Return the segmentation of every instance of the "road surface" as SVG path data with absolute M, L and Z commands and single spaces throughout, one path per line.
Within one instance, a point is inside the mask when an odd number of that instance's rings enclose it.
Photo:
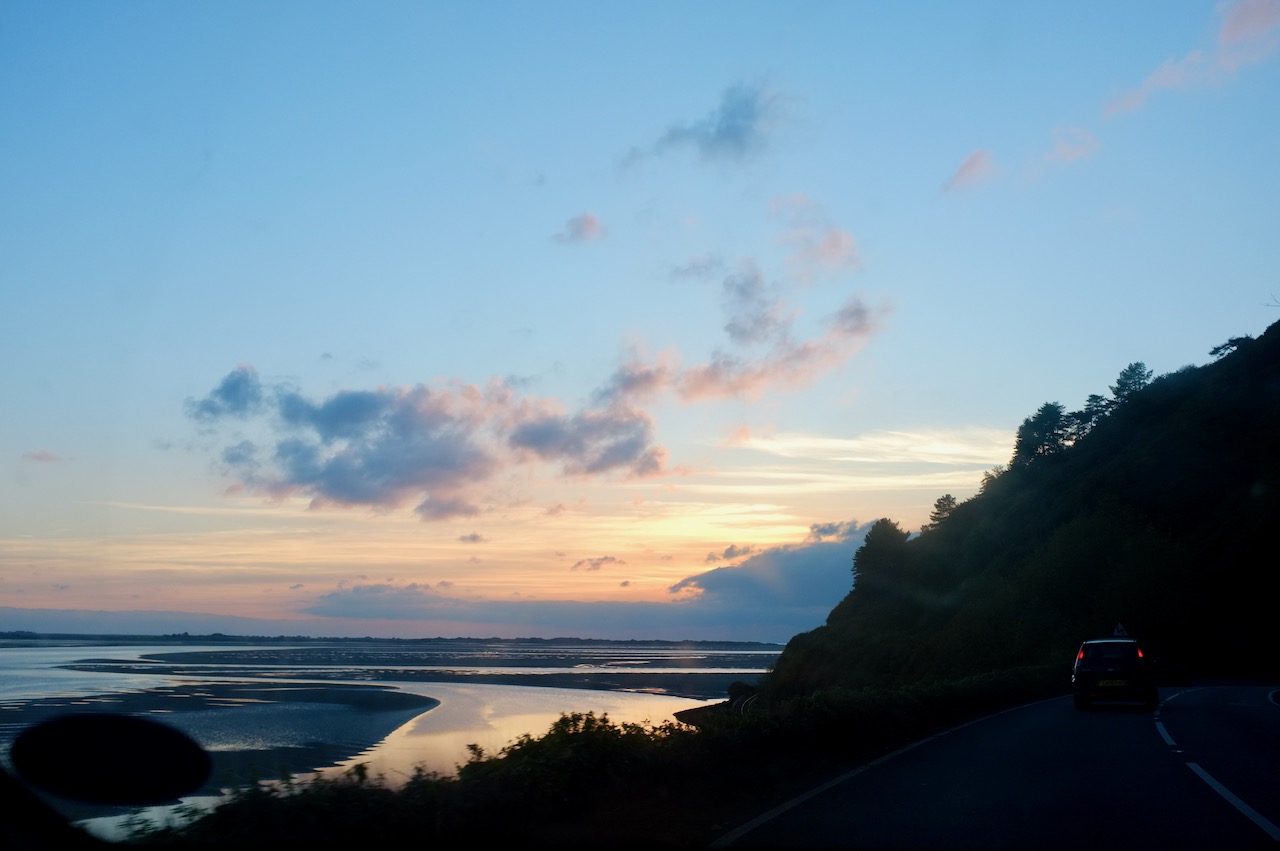
M 1129 705 L 1100 705 L 1088 711 L 1074 710 L 1070 697 L 1052 699 L 1000 713 L 922 741 L 858 769 L 719 838 L 713 848 L 978 849 L 1280 849 L 1280 710 L 1275 686 L 1166 687 L 1156 712 Z

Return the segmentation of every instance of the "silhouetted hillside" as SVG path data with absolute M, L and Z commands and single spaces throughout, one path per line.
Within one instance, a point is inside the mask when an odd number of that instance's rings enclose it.
M 1140 362 L 1124 367 L 1109 396 L 1092 396 L 1078 412 L 1047 402 L 1019 427 L 1010 464 L 986 475 L 979 495 L 961 503 L 942 495 L 926 528 L 915 536 L 887 517 L 875 523 L 853 559 L 852 589 L 819 629 L 793 637 L 759 688 L 735 682 L 726 702 L 681 714 L 682 723 L 649 728 L 578 714 L 562 716 L 544 737 L 522 737 L 493 755 L 478 750 L 454 778 L 419 773 L 394 792 L 356 767 L 342 777 L 295 787 L 258 784 L 189 826 L 154 830 L 136 837 L 137 845 L 182 848 L 234 847 L 313 848 L 320 844 L 430 844 L 443 847 L 514 842 L 523 847 L 706 847 L 719 835 L 864 761 L 981 714 L 1068 690 L 1071 656 L 1081 639 L 1109 633 L 1120 622 L 1163 658 L 1167 675 L 1280 676 L 1273 650 L 1270 573 L 1276 564 L 1270 537 L 1280 506 L 1280 325 L 1258 338 L 1233 340 L 1214 350 L 1215 362 L 1155 379 Z
M 1277 570 L 1274 536 L 1280 512 L 1280 328 L 1277 322 L 1259 338 L 1236 338 L 1213 350 L 1214 362 L 1151 379 L 1142 363 L 1126 366 L 1109 397 L 1092 395 L 1081 412 L 1050 402 L 1022 423 L 1011 463 L 987 474 L 979 495 L 958 504 L 948 496 L 938 499 L 932 524 L 914 536 L 887 517 L 877 523 L 854 558 L 852 590 L 818 629 L 794 637 L 765 682 L 765 690 L 781 697 L 841 687 L 898 687 L 1007 669 L 1061 664 L 1064 674 L 1079 640 L 1109 633 L 1121 623 L 1129 634 L 1143 637 L 1161 659 L 1168 678 L 1190 675 L 1276 676 L 1280 671 L 1274 652 L 1275 605 L 1268 574 Z

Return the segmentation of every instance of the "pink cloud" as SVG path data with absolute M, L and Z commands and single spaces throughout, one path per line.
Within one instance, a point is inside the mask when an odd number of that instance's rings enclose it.
M 796 246 L 787 261 L 798 280 L 810 280 L 818 270 L 837 271 L 857 271 L 860 267 L 860 256 L 856 241 L 848 231 L 833 226 L 824 232 L 794 231 L 783 239 Z
M 768 389 L 776 387 L 797 388 L 809 385 L 825 372 L 837 366 L 861 347 L 878 328 L 877 317 L 855 296 L 829 322 L 827 331 L 818 338 L 797 343 L 787 338 L 781 339 L 761 358 L 750 360 L 721 354 L 707 363 L 685 370 L 678 376 L 675 388 L 681 399 L 688 402 L 730 397 L 757 398 Z
M 792 222 L 812 224 L 824 220 L 820 205 L 813 199 L 804 193 L 797 192 L 788 195 L 776 196 L 769 201 L 769 212 L 773 215 L 785 218 Z
M 633 351 L 604 386 L 595 393 L 598 400 L 606 402 L 613 400 L 648 401 L 668 391 L 679 369 L 678 358 L 673 352 L 663 352 L 653 361 L 646 361 L 642 353 Z
M 1104 110 L 1107 115 L 1129 112 L 1140 108 L 1152 94 L 1164 90 L 1177 90 L 1224 81 L 1241 68 L 1262 61 L 1275 52 L 1280 42 L 1280 0 L 1240 0 L 1218 8 L 1225 11 L 1217 34 L 1216 47 L 1211 53 L 1195 48 L 1181 58 L 1165 61 L 1135 89 L 1112 100 Z
M 600 219 L 592 213 L 588 212 L 569 219 L 566 223 L 564 229 L 555 237 L 558 241 L 566 243 L 578 243 L 598 241 L 606 236 L 607 231 Z
M 856 295 L 826 321 L 826 330 L 816 338 L 798 341 L 791 336 L 791 321 L 769 326 L 768 332 L 749 336 L 733 323 L 746 324 L 751 311 L 743 308 L 727 327 L 731 341 L 748 350 L 748 354 L 720 351 L 705 363 L 684 367 L 672 353 L 665 353 L 659 362 L 650 363 L 634 352 L 596 394 L 597 401 L 618 407 L 640 399 L 649 400 L 662 393 L 671 393 L 685 403 L 733 397 L 755 398 L 772 389 L 792 390 L 807 386 L 826 372 L 840 365 L 878 331 L 884 309 L 872 310 Z M 773 316 L 776 312 L 776 305 L 769 303 L 759 307 Z
M 994 162 L 989 152 L 984 149 L 978 149 L 969 155 L 954 174 L 950 177 L 944 186 L 944 191 L 954 191 L 964 189 L 978 184 L 990 178 L 996 172 Z
M 1138 88 L 1115 99 L 1106 107 L 1105 114 L 1109 116 L 1115 114 L 1134 111 L 1143 105 L 1151 94 L 1164 89 L 1178 89 L 1187 87 L 1208 76 L 1206 56 L 1196 49 L 1180 60 L 1168 60 L 1147 77 Z
M 48 451 L 41 450 L 22 453 L 22 457 L 26 460 L 33 461 L 39 463 L 55 463 L 61 460 L 60 456 Z
M 1090 156 L 1098 150 L 1099 144 L 1097 139 L 1091 132 L 1078 128 L 1057 128 L 1054 132 L 1054 145 L 1047 158 L 1053 162 L 1068 163 Z
M 734 429 L 727 437 L 724 442 L 724 446 L 741 446 L 746 445 L 753 439 L 753 431 L 749 426 L 743 425 Z
M 792 250 L 787 260 L 793 279 L 802 282 L 810 282 L 818 272 L 856 272 L 861 266 L 858 247 L 855 239 L 847 230 L 831 225 L 821 206 L 803 192 L 775 197 L 769 203 L 770 214 L 786 220 L 791 227 L 779 240 L 780 244 L 792 246 Z
M 1219 53 L 1225 63 L 1230 64 L 1240 60 L 1258 61 L 1274 50 L 1280 37 L 1280 0 L 1242 0 L 1230 6 L 1218 34 Z

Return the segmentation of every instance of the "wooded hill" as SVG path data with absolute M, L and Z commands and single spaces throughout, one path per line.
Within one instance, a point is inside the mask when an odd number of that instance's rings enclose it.
M 1011 462 L 986 474 L 978 495 L 958 503 L 947 494 L 938 499 L 930 524 L 916 535 L 887 517 L 875 523 L 854 557 L 852 590 L 819 628 L 792 638 L 761 690 L 778 697 L 869 686 L 895 688 L 1037 666 L 1061 666 L 1065 691 L 1071 659 L 1081 639 L 1110 635 L 1118 624 L 1147 643 L 1168 682 L 1193 676 L 1278 677 L 1277 610 L 1271 575 L 1280 571 L 1276 534 L 1280 525 L 1280 322 L 1258 338 L 1236 337 L 1211 350 L 1214 361 L 1152 379 L 1142 362 L 1126 366 L 1109 396 L 1093 395 L 1080 411 L 1069 412 L 1057 402 L 1044 405 L 1019 427 Z

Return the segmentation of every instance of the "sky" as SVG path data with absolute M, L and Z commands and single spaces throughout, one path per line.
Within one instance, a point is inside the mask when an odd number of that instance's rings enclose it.
M 1210 349 L 1280 319 L 1280 0 L 1083 2 L 443 2 L 7 2 L 0 16 L 0 631 L 431 637 L 556 637 L 783 641 L 820 625 L 852 586 L 851 558 L 868 526 L 882 516 L 918 531 L 939 497 L 972 498 L 986 473 L 1009 461 L 1017 426 L 1046 401 L 1077 410 L 1135 361 L 1159 375 L 1211 361 Z

